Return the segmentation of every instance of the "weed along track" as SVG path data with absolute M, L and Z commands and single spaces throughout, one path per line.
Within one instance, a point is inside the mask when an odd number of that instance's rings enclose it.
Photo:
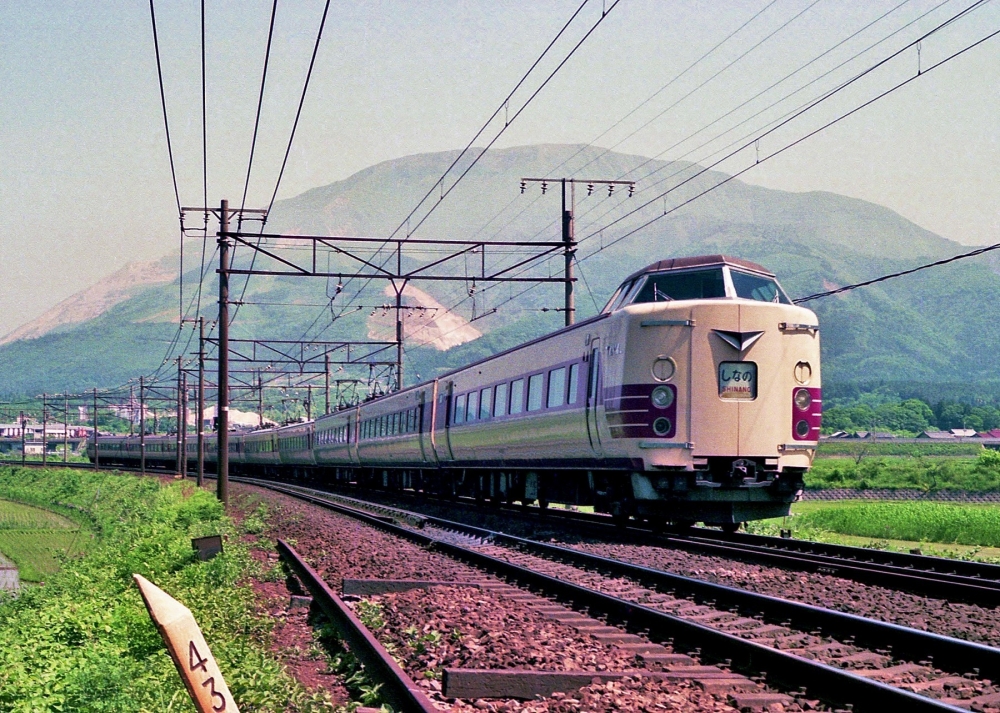
M 284 493 L 338 512 L 334 515 L 272 494 L 290 514 L 277 525 L 328 585 L 354 600 L 355 612 L 367 611 L 377 638 L 390 650 L 414 683 L 440 704 L 498 710 L 581 710 L 640 709 L 658 704 L 683 710 L 781 709 L 839 708 L 849 704 L 856 710 L 1000 710 L 1000 651 L 985 646 L 661 572 L 566 548 L 461 525 L 444 528 L 428 519 L 365 513 L 338 505 L 331 500 L 278 487 Z

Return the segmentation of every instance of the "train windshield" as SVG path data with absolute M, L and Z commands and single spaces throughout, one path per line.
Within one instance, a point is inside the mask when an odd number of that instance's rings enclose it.
M 713 269 L 682 272 L 669 272 L 651 275 L 647 280 L 632 302 L 634 304 L 667 301 L 727 297 L 722 267 Z
M 786 304 L 792 303 L 774 279 L 742 272 L 735 270 L 729 270 L 737 297 L 759 301 Z

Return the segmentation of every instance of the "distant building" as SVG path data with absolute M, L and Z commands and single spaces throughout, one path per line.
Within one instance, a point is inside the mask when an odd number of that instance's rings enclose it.
M 956 436 L 950 431 L 925 431 L 919 434 L 917 438 L 940 440 L 947 440 L 954 439 Z
M 968 438 L 975 437 L 977 434 L 974 429 L 951 429 L 950 431 L 955 437 L 960 438 Z

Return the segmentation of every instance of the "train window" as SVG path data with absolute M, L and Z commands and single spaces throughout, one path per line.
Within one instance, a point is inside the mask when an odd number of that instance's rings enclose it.
M 726 297 L 725 282 L 721 268 L 684 272 L 661 273 L 649 276 L 633 301 L 633 304 L 678 300 Z
M 548 392 L 546 404 L 547 408 L 553 408 L 562 406 L 565 402 L 565 389 L 566 371 L 565 367 L 560 367 L 549 372 L 549 377 Z
M 453 423 L 460 424 L 464 422 L 466 407 L 466 395 L 463 394 L 456 397 L 455 402 L 455 412 L 453 420 Z
M 492 387 L 488 387 L 480 391 L 480 419 L 486 419 L 490 417 L 492 413 L 492 395 L 493 391 Z
M 737 297 L 759 301 L 787 304 L 792 304 L 783 291 L 773 279 L 741 272 L 731 269 L 730 273 Z
M 542 407 L 543 400 L 544 374 L 536 374 L 529 377 L 528 383 L 527 410 L 530 412 L 540 410 Z
M 567 404 L 576 404 L 578 393 L 578 386 L 579 364 L 575 363 L 570 365 L 569 370 L 568 395 L 566 400 Z
M 505 415 L 506 411 L 508 386 L 506 383 L 496 385 L 495 390 L 493 414 L 496 417 Z
M 517 379 L 511 383 L 510 390 L 510 414 L 518 414 L 522 412 L 523 408 L 523 397 L 524 379 Z
M 476 390 L 468 394 L 466 421 L 469 422 L 476 420 L 478 416 L 479 394 Z

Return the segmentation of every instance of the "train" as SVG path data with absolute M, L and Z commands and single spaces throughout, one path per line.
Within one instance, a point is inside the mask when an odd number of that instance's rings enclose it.
M 822 419 L 819 326 L 815 312 L 792 303 L 772 272 L 755 263 L 721 254 L 660 260 L 626 277 L 598 315 L 429 380 L 301 423 L 231 434 L 228 445 L 231 474 L 416 492 L 545 507 L 552 503 L 590 507 L 623 523 L 634 517 L 657 526 L 703 523 L 732 531 L 746 521 L 788 515 L 790 504 L 802 495 L 803 479 L 816 454 Z M 101 437 L 87 452 L 105 465 L 136 466 L 140 459 L 139 437 Z M 177 436 L 145 438 L 145 464 L 171 466 L 177 461 Z M 214 469 L 217 445 L 214 433 L 205 436 L 205 468 Z M 195 439 L 189 438 L 186 456 L 193 469 L 197 456 Z

